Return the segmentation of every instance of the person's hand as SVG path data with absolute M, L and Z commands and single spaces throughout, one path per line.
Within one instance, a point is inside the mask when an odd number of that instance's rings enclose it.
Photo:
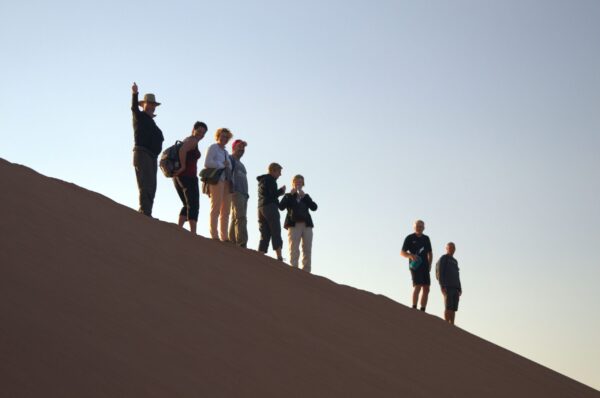
M 134 82 L 132 86 L 132 92 L 133 94 L 137 94 L 138 92 L 138 87 L 136 83 Z
M 185 167 L 180 167 L 180 168 L 175 171 L 174 170 L 173 177 L 176 177 L 180 175 L 185 169 Z
M 303 190 L 301 189 L 297 190 L 298 193 L 301 198 L 304 197 L 305 194 Z
M 409 254 L 409 257 L 408 257 L 411 261 L 415 261 L 417 257 L 417 256 L 413 254 Z
M 292 188 L 290 192 L 290 194 L 295 194 L 297 192 L 296 188 Z
M 446 295 L 447 291 L 446 292 L 446 288 L 442 287 L 441 292 L 442 290 L 443 295 Z

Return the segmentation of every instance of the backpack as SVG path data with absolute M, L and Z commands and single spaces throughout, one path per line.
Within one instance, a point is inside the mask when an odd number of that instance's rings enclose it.
M 179 155 L 179 151 L 184 142 L 177 140 L 174 145 L 170 146 L 162 152 L 161 157 L 159 162 L 159 166 L 165 176 L 169 178 L 173 177 L 173 173 L 181 167 Z

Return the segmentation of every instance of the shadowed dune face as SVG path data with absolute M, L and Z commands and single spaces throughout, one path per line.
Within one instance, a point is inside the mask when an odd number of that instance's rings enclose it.
M 0 232 L 0 395 L 10 397 L 135 397 L 434 397 L 600 397 L 599 392 L 441 321 L 387 299 L 290 268 L 255 252 L 194 236 L 172 224 L 151 220 L 102 196 L 0 159 L 0 208 L 1 214 Z

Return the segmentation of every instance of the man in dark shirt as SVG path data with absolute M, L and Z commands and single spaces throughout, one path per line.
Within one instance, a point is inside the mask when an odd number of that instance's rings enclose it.
M 276 180 L 281 176 L 282 166 L 276 163 L 271 163 L 268 168 L 268 174 L 262 175 L 257 177 L 258 183 L 258 209 L 260 238 L 258 251 L 266 254 L 271 240 L 273 249 L 276 253 L 278 260 L 283 261 L 281 251 L 283 242 L 281 236 L 281 229 L 279 209 L 279 201 L 278 197 L 285 194 L 286 189 L 285 185 L 278 189 Z
M 423 220 L 417 220 L 414 224 L 414 229 L 415 233 L 408 235 L 405 239 L 401 252 L 401 256 L 409 259 L 409 266 L 414 287 L 412 301 L 412 308 L 417 308 L 420 291 L 424 292 L 421 296 L 421 305 L 420 310 L 425 311 L 427 303 L 430 286 L 430 273 L 432 261 L 432 250 L 429 237 L 423 234 L 425 227 Z
M 162 143 L 164 139 L 162 132 L 153 120 L 156 107 L 160 105 L 156 100 L 154 94 L 146 94 L 143 101 L 138 101 L 138 85 L 134 82 L 132 88 L 132 104 L 131 106 L 135 145 L 133 151 L 134 153 L 133 160 L 139 192 L 139 212 L 151 217 L 154 198 L 156 193 L 157 159 L 162 150 Z M 142 110 L 138 109 L 141 105 Z
M 459 299 L 462 293 L 462 289 L 459 274 L 459 269 L 457 260 L 453 256 L 455 252 L 455 245 L 453 242 L 449 242 L 446 246 L 446 254 L 439 259 L 436 265 L 436 276 L 439 281 L 440 285 L 445 301 L 445 310 L 444 317 L 446 321 L 453 325 L 455 320 L 455 313 L 458 309 Z

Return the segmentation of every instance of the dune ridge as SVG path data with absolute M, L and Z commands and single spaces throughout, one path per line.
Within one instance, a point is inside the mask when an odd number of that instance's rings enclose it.
M 385 297 L 338 284 L 327 279 L 290 268 L 257 252 L 191 235 L 174 224 L 152 220 L 101 195 L 0 159 L 0 209 L 2 213 L 0 259 L 0 395 L 10 397 L 137 397 L 435 397 L 600 397 L 600 392 L 431 316 L 412 310 Z

